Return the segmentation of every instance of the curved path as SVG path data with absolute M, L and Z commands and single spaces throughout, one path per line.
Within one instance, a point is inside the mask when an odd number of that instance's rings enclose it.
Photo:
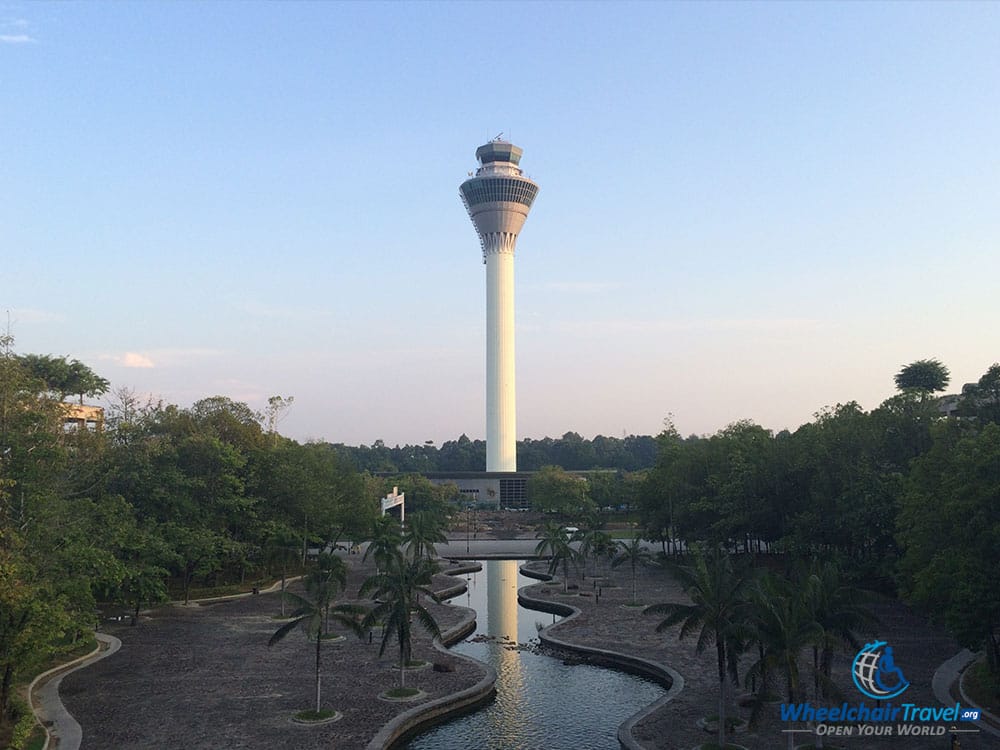
M 947 706 L 953 705 L 955 701 L 955 691 L 961 698 L 962 704 L 966 706 L 975 706 L 963 689 L 962 680 L 966 668 L 976 661 L 979 655 L 967 649 L 963 649 L 940 666 L 934 675 L 932 684 L 934 693 L 938 701 Z M 981 708 L 985 720 L 974 722 L 975 726 L 986 733 L 1000 738 L 1000 718 Z
M 65 708 L 59 696 L 59 687 L 64 677 L 76 671 L 84 668 L 117 652 L 121 647 L 121 642 L 117 637 L 95 632 L 95 637 L 101 645 L 95 652 L 41 674 L 31 684 L 28 690 L 30 702 L 37 719 L 46 730 L 47 736 L 43 749 L 53 747 L 63 750 L 78 750 L 82 741 L 82 727 Z

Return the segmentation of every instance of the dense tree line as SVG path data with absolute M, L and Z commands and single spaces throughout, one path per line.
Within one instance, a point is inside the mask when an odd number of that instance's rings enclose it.
M 634 471 L 651 467 L 656 460 L 657 442 L 652 436 L 630 436 L 618 438 L 599 435 L 590 441 L 574 432 L 567 432 L 561 438 L 525 439 L 517 442 L 517 466 L 521 471 L 535 471 L 549 465 L 556 465 L 568 470 L 613 469 L 623 471 Z M 431 441 L 424 444 L 388 447 L 380 440 L 369 446 L 349 446 L 338 443 L 334 446 L 339 452 L 348 457 L 359 471 L 404 473 L 419 472 L 453 472 L 484 471 L 486 464 L 486 443 L 482 440 L 471 440 L 464 434 L 455 441 L 447 441 L 437 448 Z
M 825 410 L 794 432 L 773 433 L 751 422 L 738 422 L 710 436 L 682 438 L 670 423 L 658 437 L 659 449 L 656 465 L 649 471 L 638 500 L 644 532 L 670 553 L 698 541 L 736 551 L 781 552 L 790 558 L 830 560 L 855 585 L 906 598 L 941 619 L 963 646 L 986 652 L 992 674 L 1000 675 L 1000 496 L 1000 366 L 995 365 L 966 393 L 956 417 L 942 417 L 933 393 L 947 386 L 947 370 L 935 360 L 921 360 L 895 376 L 900 392 L 869 412 L 852 402 Z

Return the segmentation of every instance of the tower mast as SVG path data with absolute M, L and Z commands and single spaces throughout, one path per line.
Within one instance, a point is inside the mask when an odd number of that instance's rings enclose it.
M 461 183 L 460 194 L 479 236 L 486 270 L 487 336 L 486 370 L 487 374 L 487 471 L 516 472 L 516 413 L 514 307 L 514 255 L 517 238 L 538 191 L 538 185 L 524 176 L 519 166 L 522 149 L 498 137 L 475 150 L 480 166 L 473 177 Z

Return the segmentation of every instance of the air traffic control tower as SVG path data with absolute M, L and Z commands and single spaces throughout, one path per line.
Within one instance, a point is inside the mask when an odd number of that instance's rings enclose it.
M 516 472 L 516 415 L 514 321 L 514 255 L 517 238 L 538 191 L 538 186 L 524 175 L 519 166 L 522 149 L 499 138 L 475 150 L 480 166 L 472 177 L 461 184 L 460 194 L 479 236 L 486 270 L 487 310 L 487 399 L 487 471 Z

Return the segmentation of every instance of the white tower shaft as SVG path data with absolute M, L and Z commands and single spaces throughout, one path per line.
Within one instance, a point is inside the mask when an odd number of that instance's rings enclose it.
M 516 401 L 515 378 L 514 252 L 491 252 L 486 254 L 487 316 L 487 471 L 516 472 Z

